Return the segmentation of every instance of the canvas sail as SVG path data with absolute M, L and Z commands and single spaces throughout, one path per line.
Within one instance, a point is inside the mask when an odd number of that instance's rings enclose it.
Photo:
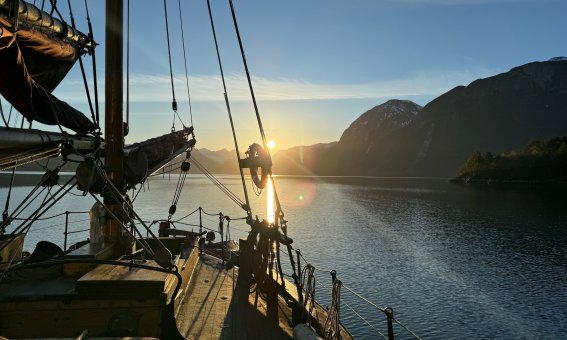
M 53 91 L 72 67 L 86 46 L 90 43 L 87 37 L 66 24 L 31 5 L 21 1 L 0 0 L 0 93 L 22 114 L 30 121 L 34 120 L 49 125 L 60 125 L 79 133 L 87 133 L 95 130 L 95 125 L 84 114 L 52 95 Z M 16 1 L 19 5 L 16 12 L 15 5 Z

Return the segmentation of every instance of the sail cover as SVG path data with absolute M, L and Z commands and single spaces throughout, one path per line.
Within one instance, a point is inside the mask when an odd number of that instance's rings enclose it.
M 131 145 L 125 146 L 124 153 L 126 157 L 125 164 L 125 179 L 128 184 L 132 186 L 143 181 L 152 173 L 158 170 L 179 155 L 189 149 L 193 148 L 196 142 L 193 136 L 193 127 L 187 127 L 179 131 L 174 132 Z
M 80 55 L 84 47 L 90 44 L 87 37 L 32 5 L 19 1 L 0 0 L 0 93 L 21 113 L 29 120 L 35 120 L 44 124 L 55 125 L 59 124 L 79 133 L 87 133 L 95 130 L 95 125 L 83 114 L 66 103 L 56 98 L 51 93 L 66 75 Z M 17 13 L 13 8 L 16 1 L 19 5 Z

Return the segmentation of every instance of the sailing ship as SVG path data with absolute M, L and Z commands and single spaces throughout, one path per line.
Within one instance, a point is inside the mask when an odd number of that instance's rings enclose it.
M 255 99 L 232 1 L 229 2 L 262 138 L 261 143 L 251 145 L 243 157 L 234 138 L 245 198 L 241 205 L 249 230 L 248 237 L 240 239 L 237 247 L 222 234 L 223 223 L 230 223 L 228 216 L 220 215 L 221 242 L 208 249 L 206 243 L 214 238 L 213 232 L 192 232 L 174 228 L 171 217 L 175 214 L 181 188 L 192 162 L 191 153 L 196 143 L 192 126 L 132 145 L 123 145 L 128 129 L 123 116 L 124 2 L 120 0 L 106 0 L 105 79 L 105 127 L 101 130 L 96 85 L 93 96 L 86 94 L 91 112 L 90 118 L 52 94 L 77 61 L 84 73 L 83 57 L 91 56 L 96 79 L 96 46 L 89 17 L 90 32 L 86 34 L 76 30 L 72 16 L 71 23 L 65 22 L 53 0 L 51 12 L 20 0 L 0 0 L 0 94 L 27 120 L 55 126 L 60 132 L 10 127 L 0 127 L 0 170 L 13 170 L 24 164 L 55 157 L 78 164 L 74 175 L 64 181 L 60 175 L 61 166 L 48 170 L 26 198 L 10 211 L 5 209 L 0 227 L 0 337 L 19 338 L 147 337 L 166 339 L 197 338 L 323 338 L 331 339 L 352 337 L 339 321 L 341 280 L 333 278 L 332 304 L 325 310 L 315 300 L 314 266 L 302 267 L 300 254 L 292 248 L 293 240 L 287 234 L 287 222 L 275 191 L 274 196 L 275 220 L 255 218 L 247 196 L 244 170 L 249 171 L 255 186 L 263 189 L 272 181 L 271 160 Z M 80 192 L 96 201 L 90 212 L 89 239 L 64 249 L 48 241 L 40 241 L 31 255 L 23 252 L 23 243 L 28 231 L 63 197 L 72 191 Z M 178 186 L 167 219 L 160 220 L 157 235 L 140 217 L 127 194 L 128 190 L 145 182 L 149 176 L 174 161 L 180 172 Z M 43 190 L 51 192 L 27 218 L 20 215 Z M 293 274 L 286 278 L 281 265 L 286 256 Z M 208 2 L 213 34 L 214 26 Z M 177 105 L 174 98 L 172 105 L 175 112 Z

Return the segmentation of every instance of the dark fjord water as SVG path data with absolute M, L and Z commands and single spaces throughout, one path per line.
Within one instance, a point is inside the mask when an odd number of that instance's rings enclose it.
M 380 306 L 392 306 L 397 319 L 424 339 L 567 339 L 567 194 L 527 190 L 481 189 L 452 185 L 440 179 L 352 179 L 278 178 L 277 187 L 289 224 L 289 235 L 295 239 L 294 247 L 300 249 L 308 260 L 320 269 L 335 269 L 346 286 L 360 293 Z M 239 208 L 202 176 L 189 176 L 176 217 L 181 217 L 200 206 L 210 213 L 222 212 L 235 218 L 244 216 Z M 380 312 L 363 303 L 343 287 L 341 299 L 341 317 L 355 336 L 366 339 L 380 338 L 386 331 L 385 318 Z M 150 220 L 167 217 L 167 211 L 177 179 L 173 177 L 171 181 L 156 178 L 149 183 L 150 190 L 142 193 L 135 204 L 144 218 Z M 31 250 L 37 240 L 46 237 L 63 246 L 61 237 L 64 223 L 64 217 L 38 223 L 29 234 L 26 247 Z M 94 201 L 69 195 L 50 215 L 67 210 L 87 210 Z M 330 283 L 329 273 L 317 271 L 317 295 L 324 300 Z M 79 230 L 87 227 L 88 215 L 71 215 L 71 229 Z M 231 224 L 232 239 L 245 236 L 246 224 L 234 220 Z M 222 180 L 233 191 L 239 193 L 240 179 L 228 176 Z M 394 327 L 398 339 L 412 338 L 400 325 Z M 215 217 L 204 216 L 204 224 L 215 229 L 218 221 Z M 16 188 L 14 205 L 30 188 Z M 256 206 L 262 205 L 258 215 L 264 216 L 265 203 L 252 194 Z M 70 242 L 85 238 L 85 234 L 70 234 Z M 351 306 L 370 323 L 370 327 L 351 311 Z M 183 221 L 195 224 L 198 220 L 194 214 Z M 3 204 L 7 189 L 0 188 Z

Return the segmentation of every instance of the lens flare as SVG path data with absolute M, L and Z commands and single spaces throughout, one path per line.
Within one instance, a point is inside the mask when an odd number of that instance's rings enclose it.
M 274 223 L 275 221 L 274 191 L 273 187 L 272 178 L 270 177 L 268 178 L 267 187 L 267 219 L 269 223 Z

